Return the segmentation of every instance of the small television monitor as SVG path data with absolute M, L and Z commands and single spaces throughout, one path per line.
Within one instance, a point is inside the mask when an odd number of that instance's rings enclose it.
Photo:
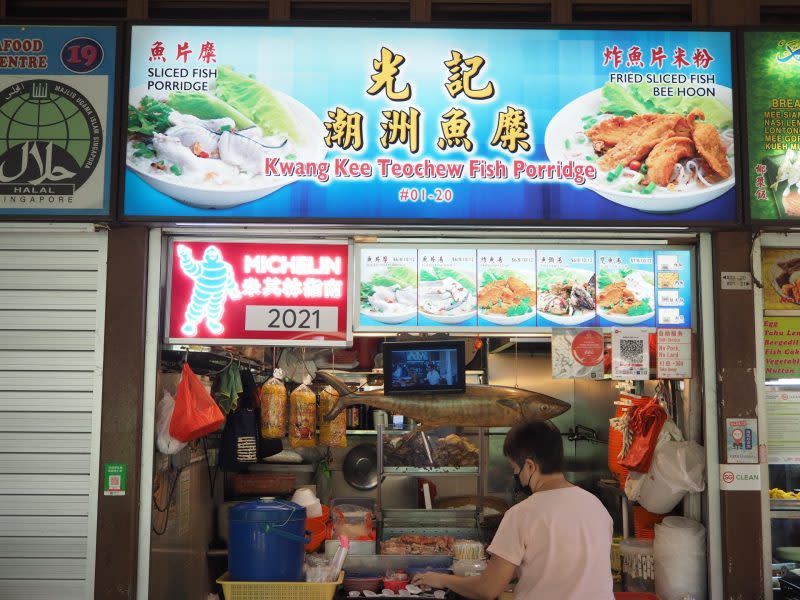
M 384 387 L 384 394 L 461 392 L 465 392 L 465 365 L 464 358 L 465 350 L 463 342 L 441 341 L 421 341 L 417 342 L 385 342 L 383 351 Z

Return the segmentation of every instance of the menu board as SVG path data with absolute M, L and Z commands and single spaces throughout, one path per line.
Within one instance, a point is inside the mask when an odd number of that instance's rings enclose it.
M 515 245 L 470 247 L 432 246 L 421 248 L 405 245 L 357 244 L 359 301 L 355 322 L 357 331 L 372 332 L 423 331 L 449 331 L 503 333 L 534 331 L 540 328 L 601 327 L 692 328 L 692 280 L 691 251 L 684 249 L 646 249 L 538 248 Z
M 692 275 L 689 251 L 671 250 L 655 252 L 656 267 L 657 311 L 657 327 L 687 327 L 691 326 L 692 310 L 692 291 L 691 287 Z
M 732 223 L 737 221 L 731 33 L 725 31 L 403 27 L 216 26 L 163 24 L 136 25 L 131 28 L 123 217 L 127 219 L 238 221 L 252 219 L 339 222 L 438 222 L 574 224 L 615 223 L 642 226 Z
M 360 271 L 361 275 L 359 291 L 360 313 L 360 321 L 363 326 L 381 326 L 386 325 L 417 326 L 417 250 L 413 248 L 364 248 L 360 256 Z
M 536 254 L 534 250 L 506 248 L 478 249 L 478 326 L 489 328 L 495 327 L 535 325 L 537 312 L 536 271 Z
M 797 124 L 800 120 L 800 31 L 746 31 L 744 35 L 744 59 L 746 79 L 746 100 L 750 214 L 753 221 L 800 220 L 800 129 Z
M 655 326 L 656 307 L 654 265 L 654 256 L 652 251 L 633 250 L 635 251 L 597 251 L 597 301 L 598 323 L 603 326 L 637 325 L 644 326 Z
M 792 390 L 767 389 L 765 397 L 767 410 L 767 442 L 770 464 L 800 463 L 800 392 Z
M 433 248 L 435 249 L 419 249 L 418 254 L 419 275 L 418 280 L 418 325 L 426 327 L 448 326 L 475 327 L 477 320 L 476 250 L 466 249 Z
M 596 310 L 596 293 L 595 252 L 591 250 L 542 250 L 537 253 L 537 263 L 538 293 L 537 304 L 539 315 L 539 323 L 545 326 L 569 327 L 578 326 L 589 326 L 595 324 Z
M 764 304 L 764 310 L 800 310 L 800 249 L 796 248 L 792 249 L 764 248 L 762 252 L 762 269 Z

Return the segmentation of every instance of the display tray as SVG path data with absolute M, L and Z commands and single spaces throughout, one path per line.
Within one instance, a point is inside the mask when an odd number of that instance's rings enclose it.
M 770 506 L 771 510 L 800 510 L 800 500 L 773 499 L 770 499 Z
M 431 474 L 444 475 L 475 475 L 479 473 L 479 467 L 385 467 L 383 469 L 383 473 L 388 474 L 419 475 Z

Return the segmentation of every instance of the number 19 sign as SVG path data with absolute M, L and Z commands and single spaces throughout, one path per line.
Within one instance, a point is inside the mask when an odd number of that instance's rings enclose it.
M 167 319 L 167 343 L 321 346 L 346 345 L 353 338 L 348 307 L 349 245 L 345 242 L 266 242 L 196 239 L 172 239 L 170 250 Z

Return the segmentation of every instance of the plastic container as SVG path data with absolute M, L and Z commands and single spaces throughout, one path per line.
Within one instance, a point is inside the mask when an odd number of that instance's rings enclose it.
M 337 587 L 341 585 L 346 574 L 342 571 L 337 582 L 314 583 L 300 582 L 291 583 L 279 582 L 244 582 L 231 580 L 230 574 L 226 573 L 216 581 L 223 587 L 224 600 L 333 600 Z
M 342 535 L 346 536 L 351 540 L 365 540 L 370 539 L 373 530 L 372 519 L 372 513 L 367 509 L 363 507 L 355 505 L 343 505 L 336 505 L 331 511 L 331 516 L 333 524 L 333 537 L 337 538 Z
M 706 531 L 704 526 L 698 522 L 688 518 L 671 516 L 664 519 L 661 524 L 656 525 L 655 532 L 656 536 L 654 547 L 656 562 L 656 592 L 663 598 L 681 598 L 688 593 L 696 600 L 705 600 L 707 596 L 706 547 Z
M 620 553 L 622 560 L 623 587 L 629 592 L 655 592 L 655 564 L 653 544 L 652 540 L 624 539 L 620 544 Z
M 614 592 L 614 596 L 615 600 L 660 600 L 658 596 L 654 593 L 642 592 Z
M 303 580 L 304 546 L 309 540 L 305 532 L 306 512 L 304 508 L 288 501 L 265 499 L 243 503 L 229 510 L 229 559 L 230 579 L 234 581 L 272 581 L 297 582 Z
M 457 576 L 465 577 L 480 576 L 485 570 L 487 566 L 487 561 L 482 559 L 480 560 L 457 560 L 453 561 L 452 568 L 453 574 Z

